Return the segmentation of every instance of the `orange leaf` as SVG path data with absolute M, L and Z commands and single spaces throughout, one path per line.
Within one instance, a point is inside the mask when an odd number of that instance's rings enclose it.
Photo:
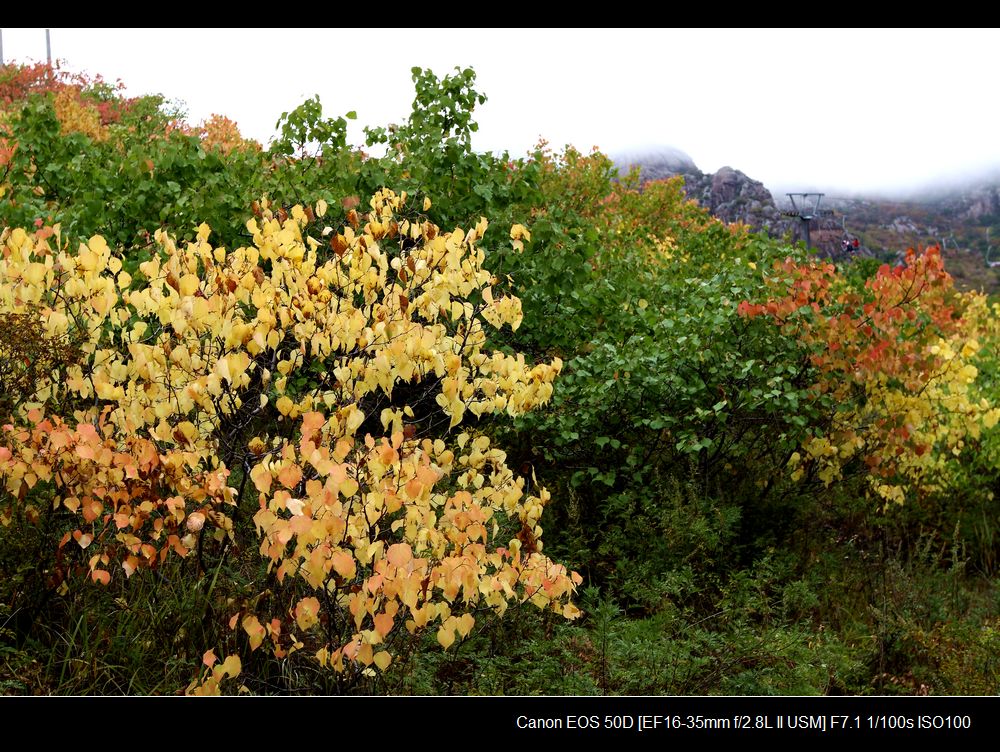
M 350 579 L 354 577 L 356 572 L 356 564 L 352 555 L 346 551 L 340 550 L 332 553 L 330 557 L 331 562 L 336 572 L 346 579 Z
M 397 566 L 403 566 L 412 559 L 412 550 L 409 544 L 405 543 L 398 543 L 390 546 L 387 551 L 387 558 L 390 564 Z
M 394 622 L 393 617 L 385 613 L 380 613 L 374 617 L 374 624 L 375 630 L 383 639 L 391 630 Z
M 138 566 L 138 559 L 134 556 L 128 556 L 121 566 L 125 572 L 128 579 L 134 573 Z
M 302 477 L 301 469 L 298 465 L 293 463 L 282 468 L 278 475 L 278 480 L 287 488 L 292 489 L 296 487 Z
M 356 660 L 368 667 L 373 661 L 373 649 L 371 644 L 367 643 L 363 643 L 359 648 Z
M 310 437 L 316 433 L 326 422 L 325 416 L 321 413 L 313 411 L 303 414 L 302 419 L 302 435 L 305 437 Z

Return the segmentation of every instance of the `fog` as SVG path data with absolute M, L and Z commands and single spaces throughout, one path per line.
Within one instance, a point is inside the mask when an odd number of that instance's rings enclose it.
M 1000 65 L 1000 33 L 995 30 L 673 30 L 389 29 L 373 38 L 355 29 L 237 29 L 52 29 L 52 56 L 67 60 L 69 69 L 123 79 L 130 94 L 157 93 L 183 101 L 195 123 L 218 111 L 236 120 L 246 134 L 266 143 L 280 114 L 318 93 L 329 116 L 356 110 L 359 118 L 348 133 L 360 145 L 363 125 L 382 125 L 406 118 L 413 95 L 410 67 L 430 67 L 443 76 L 457 65 L 476 68 L 479 88 L 490 100 L 475 113 L 481 128 L 474 138 L 475 148 L 525 154 L 543 137 L 556 149 L 568 144 L 618 154 L 651 144 L 668 144 L 688 155 L 701 170 L 711 173 L 728 164 L 773 189 L 910 194 L 956 183 L 1000 166 L 1000 140 L 995 137 L 1000 105 L 990 86 Z M 45 59 L 45 29 L 2 29 L 5 60 Z

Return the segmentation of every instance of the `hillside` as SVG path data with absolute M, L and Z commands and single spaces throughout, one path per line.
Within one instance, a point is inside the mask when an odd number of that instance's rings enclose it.
M 839 260 L 845 257 L 844 241 L 859 240 L 858 254 L 889 260 L 901 258 L 908 248 L 940 244 L 949 270 L 961 290 L 977 289 L 995 295 L 1000 289 L 1000 178 L 926 193 L 904 200 L 863 196 L 851 197 L 825 196 L 820 207 L 825 215 L 811 222 L 811 243 L 822 255 Z M 689 156 L 676 149 L 664 148 L 619 155 L 615 163 L 623 174 L 635 165 L 643 183 L 679 175 L 684 178 L 686 193 L 715 216 L 727 222 L 741 222 L 772 237 L 799 239 L 799 221 L 783 213 L 793 207 L 785 194 L 774 195 L 762 183 L 731 167 L 723 167 L 714 173 L 703 173 Z

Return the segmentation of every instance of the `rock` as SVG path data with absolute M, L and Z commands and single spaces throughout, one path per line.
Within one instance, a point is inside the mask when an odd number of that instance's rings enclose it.
M 1000 213 L 1000 199 L 996 185 L 977 189 L 965 197 L 967 206 L 960 216 L 966 219 L 975 220 Z
M 664 179 L 680 174 L 702 174 L 693 161 L 687 154 L 676 148 L 668 146 L 657 146 L 620 154 L 612 158 L 619 170 L 620 174 L 625 175 L 634 164 L 640 167 L 640 182 L 646 182 Z
M 639 166 L 641 183 L 680 175 L 684 180 L 685 193 L 721 220 L 731 223 L 739 222 L 773 237 L 799 239 L 801 230 L 800 221 L 782 214 L 769 190 L 760 182 L 729 166 L 722 167 L 714 174 L 704 174 L 685 153 L 671 147 L 662 147 L 618 156 L 613 159 L 621 174 L 625 174 L 634 166 Z M 822 217 L 812 220 L 810 227 L 812 244 L 824 255 L 833 258 L 841 257 L 847 252 L 868 254 L 865 249 L 845 251 L 843 228 L 837 220 Z

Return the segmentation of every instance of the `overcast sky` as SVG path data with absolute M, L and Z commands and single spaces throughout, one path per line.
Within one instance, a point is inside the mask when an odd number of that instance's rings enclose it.
M 413 96 L 410 67 L 430 67 L 441 77 L 457 66 L 472 66 L 489 101 L 477 111 L 476 148 L 526 154 L 541 136 L 558 148 L 569 143 L 586 150 L 595 145 L 612 154 L 645 146 L 668 145 L 684 150 L 707 173 L 728 164 L 774 188 L 850 191 L 915 189 L 1000 166 L 1000 100 L 994 85 L 1000 70 L 1000 32 L 993 30 L 530 30 L 422 29 L 363 32 L 356 30 L 51 29 L 52 54 L 73 69 L 124 81 L 130 94 L 158 93 L 184 101 L 194 123 L 218 112 L 237 121 L 244 133 L 266 143 L 280 114 L 318 93 L 328 116 L 358 111 L 351 135 L 360 145 L 362 125 L 383 125 L 405 119 Z M 45 29 L 2 29 L 3 58 L 22 62 L 45 59 Z

